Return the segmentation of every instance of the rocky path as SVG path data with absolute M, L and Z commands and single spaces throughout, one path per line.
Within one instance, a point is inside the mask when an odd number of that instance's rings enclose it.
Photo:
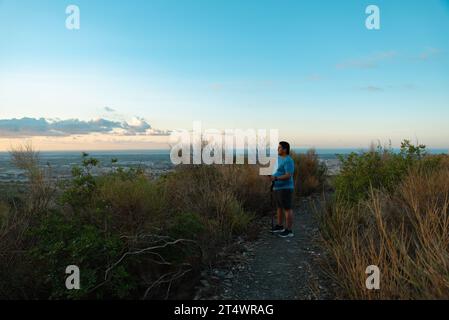
M 312 204 L 319 205 L 319 200 L 311 198 L 299 200 L 294 210 L 295 214 L 294 233 L 296 237 L 284 239 L 269 233 L 270 224 L 268 220 L 263 226 L 264 228 L 260 233 L 258 240 L 244 244 L 241 262 L 232 266 L 229 270 L 213 270 L 212 278 L 220 280 L 215 291 L 214 299 L 237 300 L 262 300 L 267 299 L 280 300 L 299 299 L 303 300 L 318 299 L 332 299 L 332 285 L 320 267 L 323 257 L 323 252 L 318 242 L 319 236 L 319 230 L 312 208 Z

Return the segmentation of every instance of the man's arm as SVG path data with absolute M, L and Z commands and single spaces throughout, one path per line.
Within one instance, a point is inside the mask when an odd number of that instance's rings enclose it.
M 272 177 L 272 180 L 275 181 L 286 181 L 290 179 L 293 176 L 294 172 L 294 163 L 293 161 L 289 161 L 284 165 L 285 167 L 286 174 L 276 177 Z
M 291 173 L 285 173 L 287 174 L 278 177 L 274 176 L 272 176 L 272 181 L 285 181 L 290 179 L 292 175 Z

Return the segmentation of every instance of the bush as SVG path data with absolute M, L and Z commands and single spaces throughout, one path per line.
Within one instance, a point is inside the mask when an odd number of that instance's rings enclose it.
M 295 174 L 294 178 L 295 182 L 295 188 L 297 193 L 302 196 L 308 196 L 314 193 L 322 191 L 325 184 L 326 179 L 327 169 L 324 163 L 320 162 L 315 150 L 311 149 L 304 154 L 298 154 L 292 153 L 292 157 L 295 163 Z
M 394 153 L 391 148 L 384 148 L 380 146 L 368 152 L 356 153 L 352 153 L 346 157 L 340 156 L 341 166 L 341 172 L 335 179 L 336 197 L 341 201 L 346 201 L 352 203 L 356 203 L 360 200 L 366 199 L 369 193 L 370 188 L 379 189 L 384 189 L 388 192 L 393 190 L 401 180 L 407 172 L 409 168 L 413 166 L 425 156 L 425 146 L 421 145 L 416 147 L 406 140 L 401 145 L 401 149 L 399 153 Z
M 32 213 L 38 213 L 46 210 L 50 207 L 56 187 L 52 179 L 52 173 L 50 165 L 43 168 L 42 169 L 39 163 L 39 154 L 33 150 L 32 144 L 27 144 L 16 149 L 11 150 L 10 152 L 13 164 L 18 168 L 24 171 L 28 179 L 29 188 L 27 196 L 26 208 L 24 209 Z
M 78 212 L 82 211 L 84 208 L 88 207 L 96 200 L 97 180 L 92 173 L 92 169 L 99 164 L 98 159 L 90 158 L 87 153 L 83 153 L 82 158 L 82 166 L 72 166 L 72 180 L 70 180 L 68 188 L 65 189 L 61 197 L 61 203 L 69 205 Z
M 84 152 L 81 165 L 72 167 L 72 179 L 61 183 L 57 191 L 47 194 L 45 205 L 28 205 L 15 208 L 13 213 L 7 205 L 0 205 L 0 274 L 0 298 L 31 299 L 166 298 L 191 298 L 201 269 L 216 262 L 219 252 L 250 227 L 256 213 L 261 214 L 264 203 L 269 201 L 267 179 L 259 176 L 256 167 L 242 165 L 238 168 L 207 166 L 193 166 L 179 167 L 176 171 L 156 180 L 151 180 L 139 169 L 125 169 L 115 166 L 111 172 L 102 175 L 96 169 L 101 163 Z M 69 265 L 80 266 L 82 290 L 68 292 L 65 287 L 65 268 Z M 46 186 L 48 175 L 39 175 L 38 185 Z M 33 157 L 32 163 L 38 164 L 37 154 L 28 149 Z M 28 186 L 30 190 L 38 190 L 30 178 Z M 17 159 L 28 159 L 23 155 L 17 152 Z M 36 212 L 31 209 L 40 207 Z
M 201 224 L 204 229 L 202 235 L 198 240 L 204 254 L 205 263 L 210 264 L 215 260 L 219 250 L 232 241 L 233 236 L 243 233 L 249 226 L 253 218 L 253 214 L 244 209 L 245 202 L 247 210 L 258 206 L 248 199 L 252 195 L 262 198 L 260 186 L 253 189 L 247 189 L 241 182 L 243 169 L 233 169 L 229 167 L 215 166 L 201 166 L 182 166 L 175 172 L 166 177 L 163 184 L 170 208 L 167 212 L 170 214 L 170 220 L 177 219 L 186 212 L 193 212 L 200 217 Z M 267 179 L 256 175 L 255 171 L 251 171 L 255 180 L 267 183 Z M 268 201 L 265 195 L 264 201 Z M 268 193 L 264 190 L 264 195 Z
M 97 178 L 97 190 L 95 194 L 96 199 L 101 201 L 98 206 L 108 218 L 108 228 L 122 235 L 136 235 L 153 228 L 157 228 L 163 225 L 167 210 L 164 196 L 156 182 L 149 181 L 145 176 L 140 174 L 133 177 L 125 177 L 114 174 Z
M 105 271 L 111 263 L 119 259 L 125 248 L 124 244 L 117 235 L 107 233 L 93 225 L 87 225 L 73 217 L 65 217 L 57 212 L 51 212 L 31 231 L 31 235 L 35 240 L 35 244 L 28 252 L 36 269 L 34 273 L 37 279 L 40 279 L 39 287 L 45 291 L 40 294 L 53 299 L 72 299 L 93 297 L 98 298 L 123 298 L 129 296 L 136 287 L 136 281 L 123 266 L 114 270 L 111 279 L 99 290 L 94 290 L 98 285 L 104 282 Z M 69 291 L 65 286 L 65 268 L 70 265 L 77 265 L 81 271 L 81 289 Z
M 182 238 L 194 240 L 200 240 L 205 230 L 205 227 L 200 215 L 191 213 L 181 213 L 176 215 L 172 221 L 170 222 L 169 233 L 172 237 L 177 238 Z
M 449 220 L 449 168 L 443 168 L 429 174 L 418 171 L 411 171 L 398 186 L 393 195 L 373 190 L 367 200 L 355 207 L 337 203 L 328 213 L 322 224 L 323 234 L 326 246 L 333 259 L 328 273 L 341 285 L 341 298 L 362 299 L 449 299 L 449 274 L 447 266 L 449 262 L 449 236 L 448 232 Z M 375 264 L 381 269 L 381 290 L 370 291 L 365 288 L 365 267 Z
M 405 141 L 399 154 L 389 152 L 372 152 L 354 156 L 346 161 L 342 177 L 337 177 L 337 197 L 325 205 L 321 217 L 320 226 L 324 244 L 330 256 L 327 268 L 329 274 L 340 286 L 340 298 L 364 299 L 449 299 L 449 275 L 447 267 L 449 263 L 449 157 L 445 155 L 434 156 L 426 155 L 423 146 L 415 147 Z M 366 290 L 365 283 L 366 278 L 365 269 L 370 265 L 377 265 L 381 271 L 381 290 Z
M 247 165 L 227 165 L 218 167 L 218 169 L 221 173 L 224 181 L 222 188 L 227 190 L 231 190 L 244 210 L 248 212 L 254 213 L 260 216 L 266 214 L 269 209 L 270 211 L 270 199 L 269 194 L 271 182 L 268 178 L 259 174 L 259 166 L 245 164 Z

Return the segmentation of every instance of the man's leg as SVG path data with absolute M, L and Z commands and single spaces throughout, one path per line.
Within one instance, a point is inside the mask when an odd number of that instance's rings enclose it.
M 291 209 L 287 209 L 285 210 L 286 218 L 286 229 L 291 230 L 292 230 L 293 224 L 293 218 L 294 218 L 293 214 L 293 210 Z
M 279 226 L 283 226 L 283 212 L 282 208 L 277 208 L 277 223 Z
M 285 191 L 283 195 L 283 199 L 285 210 L 286 224 L 284 232 L 283 232 L 278 235 L 284 238 L 289 237 L 293 237 L 294 235 L 292 230 L 293 224 L 293 217 L 294 219 L 293 212 L 293 192 L 291 191 Z

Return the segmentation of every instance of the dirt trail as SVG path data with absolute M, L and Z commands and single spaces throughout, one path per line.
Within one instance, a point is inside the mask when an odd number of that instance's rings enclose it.
M 323 257 L 323 253 L 318 242 L 319 236 L 319 230 L 313 214 L 312 203 L 319 205 L 318 199 L 307 198 L 299 200 L 294 210 L 295 216 L 294 230 L 295 237 L 284 239 L 269 233 L 269 220 L 266 224 L 267 230 L 262 230 L 258 241 L 246 244 L 245 261 L 238 267 L 226 274 L 220 284 L 219 292 L 216 298 L 221 299 L 246 300 L 257 300 L 272 299 L 276 300 L 291 299 L 332 299 L 330 282 L 324 275 L 319 265 Z

